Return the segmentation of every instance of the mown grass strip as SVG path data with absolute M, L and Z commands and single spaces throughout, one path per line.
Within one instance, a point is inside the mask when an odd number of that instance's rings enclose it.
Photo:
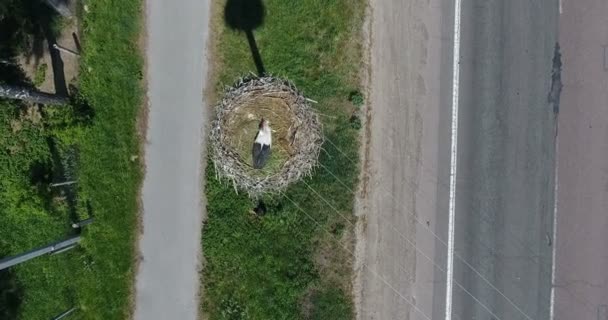
M 133 254 L 136 235 L 138 209 L 137 198 L 142 176 L 140 165 L 134 157 L 139 154 L 139 144 L 136 126 L 136 121 L 142 101 L 142 60 L 138 46 L 138 40 L 141 27 L 142 4 L 140 0 L 99 0 L 88 2 L 90 13 L 84 15 L 84 51 L 80 81 L 81 94 L 94 111 L 93 124 L 84 133 L 80 142 L 80 198 L 91 200 L 89 204 L 96 221 L 86 229 L 82 258 L 90 259 L 89 268 L 82 268 L 82 282 L 78 284 L 80 295 L 80 303 L 89 317 L 97 319 L 126 319 L 130 311 L 130 295 L 135 271 Z
M 340 246 L 350 246 L 352 242 L 352 219 L 353 194 L 332 175 L 320 167 L 311 178 L 292 186 L 285 195 L 293 200 L 316 221 L 309 219 L 290 201 L 280 196 L 269 197 L 265 200 L 268 210 L 265 216 L 259 217 L 250 213 L 254 203 L 244 195 L 236 195 L 230 185 L 218 183 L 211 164 L 207 171 L 208 220 L 203 231 L 203 247 L 206 263 L 203 277 L 204 287 L 203 311 L 209 319 L 351 319 L 353 311 L 350 294 L 351 257 Z M 327 143 L 320 157 L 321 163 L 353 190 L 357 180 L 357 166 L 348 159 L 358 159 L 357 130 L 351 119 L 357 108 L 348 99 L 358 89 L 361 54 L 359 32 L 363 18 L 364 0 L 342 0 L 320 1 L 313 0 L 293 1 L 269 0 L 263 2 L 266 14 L 262 26 L 253 31 L 264 68 L 268 73 L 289 78 L 310 98 L 319 102 L 315 107 L 322 116 L 326 135 L 346 156 Z M 218 37 L 218 76 L 220 84 L 229 84 L 238 76 L 257 69 L 244 33 L 231 30 L 221 20 L 216 22 Z M 338 212 L 329 207 L 309 187 L 325 197 Z M 215 5 L 222 9 L 226 1 L 216 1 Z

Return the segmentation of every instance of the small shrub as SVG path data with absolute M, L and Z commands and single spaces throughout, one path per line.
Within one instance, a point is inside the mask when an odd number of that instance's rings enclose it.
M 34 84 L 35 86 L 39 86 L 44 82 L 46 78 L 46 74 L 48 67 L 49 66 L 45 63 L 44 63 L 40 65 L 39 65 L 36 71 L 34 79 Z
M 363 94 L 360 91 L 356 90 L 354 91 L 352 91 L 349 96 L 349 100 L 354 106 L 359 107 L 363 106 L 365 101 L 364 98 Z

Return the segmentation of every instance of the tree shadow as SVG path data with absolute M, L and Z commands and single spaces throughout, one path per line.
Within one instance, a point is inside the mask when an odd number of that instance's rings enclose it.
M 53 174 L 53 164 L 50 162 L 40 161 L 36 161 L 29 167 L 30 184 L 34 187 L 43 203 L 44 207 L 47 212 L 51 212 L 52 208 L 53 199 L 54 195 L 49 185 L 51 183 Z
M 92 124 L 93 119 L 95 116 L 95 110 L 91 106 L 85 97 L 81 94 L 79 89 L 74 85 L 69 85 L 70 98 L 71 100 L 70 105 L 72 109 L 73 115 L 73 121 L 69 125 L 75 125 L 79 124 L 88 125 Z
M 258 74 L 258 75 L 262 76 L 266 74 L 262 59 L 252 31 L 263 25 L 265 14 L 265 8 L 261 0 L 228 0 L 224 9 L 224 19 L 226 23 L 231 29 L 245 32 L 246 36 Z
M 0 60 L 5 60 L 15 62 L 16 58 L 20 53 L 25 52 L 26 63 L 30 63 L 31 59 L 34 59 L 34 66 L 37 66 L 44 54 L 44 46 L 46 41 L 50 55 L 54 78 L 54 84 L 57 94 L 64 95 L 68 93 L 62 59 L 57 51 L 52 47 L 55 43 L 59 32 L 57 26 L 59 22 L 59 15 L 51 8 L 41 0 L 4 0 L 8 3 L 4 6 L 0 6 L 0 40 Z
M 60 150 L 58 146 L 52 138 L 49 138 L 47 142 L 48 143 L 51 154 L 53 166 L 52 171 L 53 172 L 52 179 L 52 183 L 60 183 L 72 181 L 76 181 L 76 174 L 78 159 L 78 151 L 76 146 L 68 146 L 66 150 Z M 77 184 L 68 184 L 70 185 L 56 186 L 54 191 L 65 197 L 70 222 L 79 221 L 78 209 L 77 188 Z
M 42 35 L 37 33 L 32 36 L 31 46 L 26 54 L 25 59 L 26 64 L 30 64 L 32 59 L 34 59 L 34 66 L 37 68 L 44 54 L 44 43 L 45 39 Z
M 34 43 L 39 43 L 38 40 L 43 38 L 41 26 L 33 8 L 34 1 L 30 0 L 5 0 L 0 8 L 0 37 L 0 59 L 11 59 L 18 55 L 19 52 L 28 51 L 41 54 L 42 52 L 38 50 L 34 51 Z
M 78 159 L 78 151 L 75 145 L 61 147 L 53 138 L 49 137 L 46 140 L 50 153 L 50 161 L 37 161 L 32 164 L 29 169 L 29 173 L 30 183 L 35 190 L 42 204 L 47 212 L 52 213 L 57 212 L 57 205 L 56 200 L 61 199 L 65 204 L 69 224 L 80 220 L 79 210 L 85 209 L 89 217 L 92 216 L 92 209 L 89 202 L 83 203 L 79 203 L 78 196 L 78 187 L 76 183 L 63 184 L 61 183 L 76 181 L 76 175 Z M 81 205 L 85 205 L 84 209 Z
M 0 63 L 0 82 L 7 83 L 23 87 L 34 88 L 33 84 L 28 78 L 24 71 L 17 63 L 14 59 L 10 58 L 2 59 L 2 63 Z
M 0 319 L 17 319 L 19 311 L 23 298 L 23 288 L 11 271 L 7 270 L 2 270 L 0 273 Z

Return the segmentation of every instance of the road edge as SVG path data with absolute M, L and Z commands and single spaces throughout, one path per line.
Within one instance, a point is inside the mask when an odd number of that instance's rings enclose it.
M 203 121 L 201 136 L 202 136 L 202 151 L 200 161 L 200 171 L 198 174 L 201 195 L 200 204 L 201 220 L 202 222 L 199 242 L 198 271 L 198 276 L 199 286 L 197 294 L 198 305 L 197 320 L 206 320 L 210 317 L 203 308 L 202 300 L 204 299 L 205 289 L 203 273 L 205 268 L 206 263 L 202 239 L 205 225 L 208 216 L 206 208 L 207 204 L 206 191 L 206 174 L 209 151 L 207 147 L 208 141 L 209 126 L 213 116 L 213 110 L 215 102 L 217 99 L 215 87 L 218 77 L 219 64 L 214 62 L 218 61 L 219 27 L 214 18 L 220 16 L 220 3 L 216 0 L 210 0 L 208 9 L 210 13 L 208 21 L 208 32 L 203 54 L 204 63 L 208 66 L 207 72 L 203 77 L 203 87 L 201 88 L 203 95 L 202 107 L 208 110 L 207 116 Z
M 138 145 L 138 164 L 140 168 L 141 177 L 137 193 L 137 212 L 136 223 L 134 232 L 133 257 L 132 266 L 134 275 L 130 284 L 128 307 L 128 319 L 134 319 L 136 303 L 137 287 L 137 275 L 140 269 L 140 264 L 143 258 L 140 246 L 140 239 L 143 234 L 143 180 L 146 174 L 145 148 L 148 126 L 149 115 L 148 78 L 148 63 L 147 52 L 148 48 L 147 25 L 148 0 L 141 0 L 139 28 L 139 37 L 137 43 L 137 47 L 142 61 L 142 76 L 140 83 L 142 91 L 142 99 L 136 119 L 136 126 Z
M 371 52 L 373 9 L 370 2 L 366 1 L 364 13 L 364 20 L 360 29 L 361 47 L 361 63 L 362 67 L 359 72 L 360 82 L 364 96 L 364 103 L 361 107 L 362 117 L 362 130 L 359 135 L 359 157 L 361 161 L 359 164 L 359 173 L 358 184 L 354 204 L 354 214 L 356 218 L 354 231 L 355 241 L 352 282 L 352 293 L 355 319 L 361 319 L 363 298 L 362 283 L 366 246 L 366 240 L 365 236 L 367 224 L 366 213 L 368 208 L 367 197 L 369 190 L 369 174 L 370 148 L 369 144 L 371 133 L 370 123 L 371 115 L 371 103 L 370 94 L 371 87 L 370 83 L 371 79 Z

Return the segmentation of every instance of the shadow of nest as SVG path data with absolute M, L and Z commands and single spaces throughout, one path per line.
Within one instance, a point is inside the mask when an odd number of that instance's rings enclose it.
M 275 193 L 286 189 L 288 185 L 310 174 L 317 163 L 323 140 L 321 124 L 318 117 L 309 104 L 309 100 L 304 97 L 291 82 L 273 77 L 258 77 L 242 78 L 226 90 L 222 99 L 216 108 L 216 118 L 213 122 L 210 137 L 212 149 L 211 157 L 218 178 L 230 181 L 237 192 L 242 190 L 248 193 L 250 197 L 256 198 L 265 193 Z M 253 169 L 252 164 L 251 148 L 256 135 L 261 117 L 269 121 L 273 136 L 272 153 L 267 165 L 262 169 Z

